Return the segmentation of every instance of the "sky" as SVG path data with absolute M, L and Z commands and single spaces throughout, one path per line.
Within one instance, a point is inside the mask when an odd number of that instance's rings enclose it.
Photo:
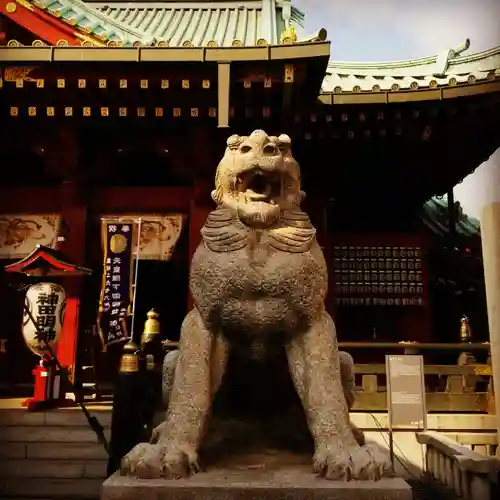
M 467 37 L 472 41 L 468 53 L 480 52 L 500 45 L 500 0 L 390 0 L 292 0 L 293 4 L 306 14 L 304 31 L 311 34 L 321 28 L 326 28 L 331 42 L 331 59 L 339 61 L 393 61 L 424 57 L 438 54 L 442 49 L 458 47 Z M 456 197 L 462 204 L 466 213 L 479 218 L 483 204 L 494 197 L 492 186 L 498 187 L 496 201 L 500 201 L 500 150 L 454 189 Z

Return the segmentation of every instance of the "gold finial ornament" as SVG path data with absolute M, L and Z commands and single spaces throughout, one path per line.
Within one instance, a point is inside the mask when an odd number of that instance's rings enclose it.
M 145 321 L 143 333 L 141 337 L 141 348 L 147 343 L 152 341 L 160 335 L 160 324 L 158 319 L 159 315 L 153 307 L 147 314 L 147 320 Z
M 280 43 L 283 44 L 292 44 L 297 42 L 297 34 L 294 27 L 290 25 L 286 28 L 284 30 L 281 34 L 280 39 Z
M 461 323 L 460 330 L 460 341 L 463 343 L 470 343 L 472 340 L 472 333 L 470 325 L 470 321 L 468 317 L 464 314 L 461 319 L 460 322 Z
M 120 373 L 136 373 L 140 371 L 139 362 L 140 358 L 139 355 L 140 351 L 138 346 L 131 340 L 124 345 L 120 365 Z

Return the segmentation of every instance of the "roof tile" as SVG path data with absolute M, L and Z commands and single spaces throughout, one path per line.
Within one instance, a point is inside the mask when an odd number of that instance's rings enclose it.
M 493 79 L 500 76 L 500 46 L 483 52 L 462 56 L 461 52 L 469 48 L 468 40 L 460 53 L 452 50 L 447 51 L 448 58 L 444 62 L 442 53 L 436 56 L 413 60 L 382 63 L 356 63 L 332 61 L 328 64 L 327 74 L 323 83 L 323 92 L 354 92 L 359 86 L 362 92 L 372 92 L 374 86 L 378 85 L 377 91 L 386 91 L 395 90 L 394 84 L 398 85 L 397 90 L 414 90 L 418 88 L 436 88 L 441 86 L 467 84 Z M 441 71 L 446 67 L 445 72 Z

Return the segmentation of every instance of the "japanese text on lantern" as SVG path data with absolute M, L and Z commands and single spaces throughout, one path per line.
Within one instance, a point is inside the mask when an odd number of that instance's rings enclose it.
M 55 340 L 56 334 L 55 328 L 57 319 L 56 315 L 58 308 L 60 298 L 58 294 L 52 292 L 48 293 L 39 293 L 37 298 L 36 305 L 37 308 L 36 321 L 38 331 L 43 334 L 43 339 L 50 342 Z

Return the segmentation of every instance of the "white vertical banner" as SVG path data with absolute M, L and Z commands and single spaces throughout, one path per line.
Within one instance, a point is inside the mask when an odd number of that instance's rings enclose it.
M 131 323 L 130 340 L 132 340 L 133 336 L 135 321 L 135 316 L 137 292 L 138 274 L 140 256 L 141 248 L 141 239 L 142 219 L 140 218 L 135 222 L 137 225 L 137 237 L 135 257 L 134 273 L 133 292 L 133 296 L 131 312 L 132 318 Z

